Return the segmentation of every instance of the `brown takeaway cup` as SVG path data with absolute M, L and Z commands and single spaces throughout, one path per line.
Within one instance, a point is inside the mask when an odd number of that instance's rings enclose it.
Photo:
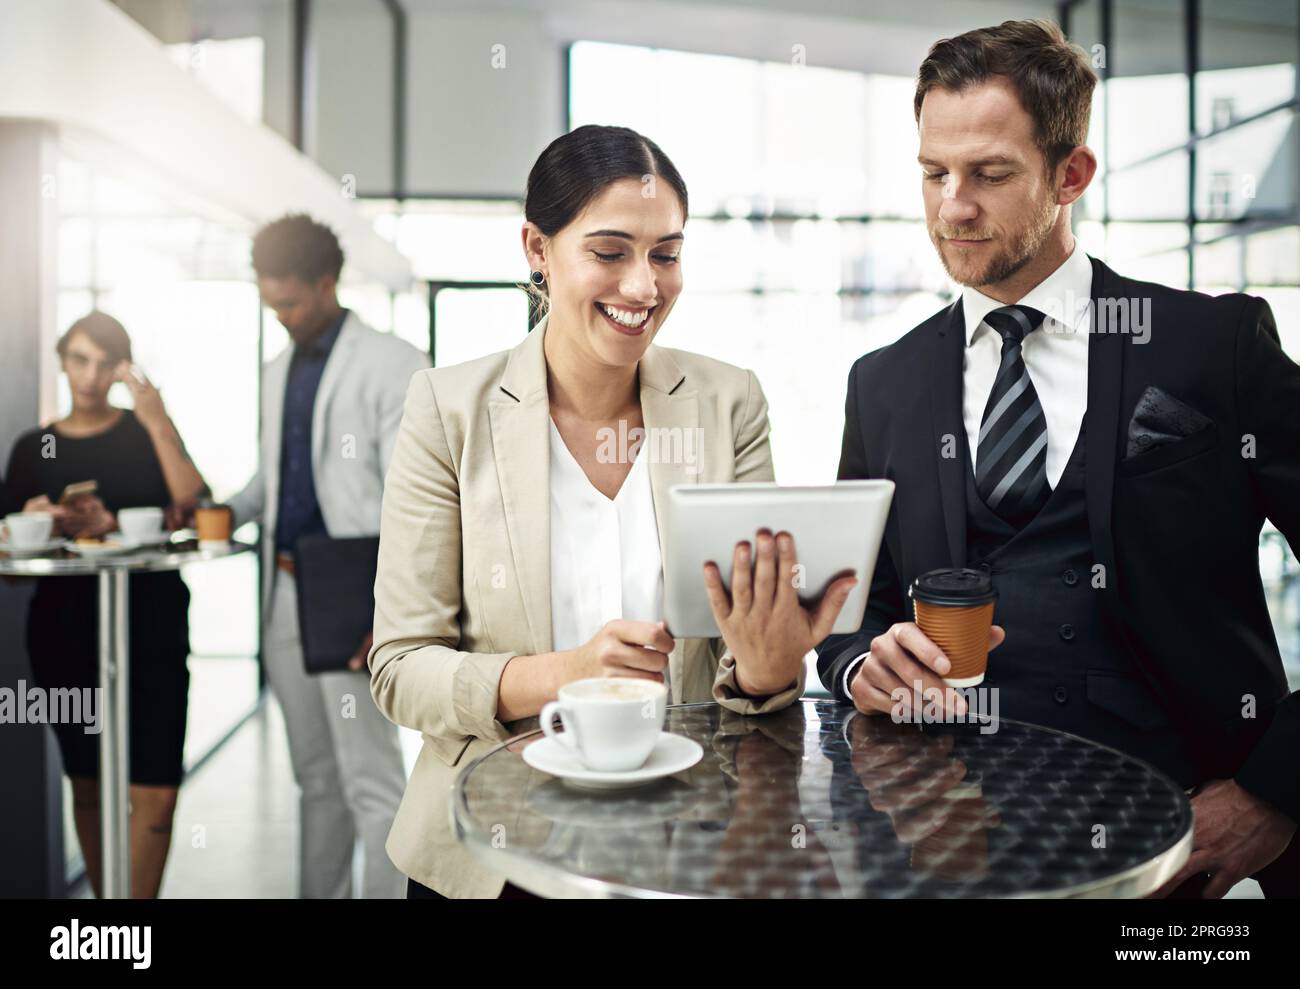
M 916 624 L 943 652 L 952 665 L 944 681 L 950 687 L 973 687 L 983 681 L 987 665 L 990 633 L 997 594 L 988 575 L 974 569 L 942 569 L 928 572 L 916 578 L 908 591 L 913 603 Z
M 195 508 L 195 525 L 199 542 L 203 544 L 225 544 L 229 542 L 232 526 L 232 510 L 227 506 L 211 506 Z

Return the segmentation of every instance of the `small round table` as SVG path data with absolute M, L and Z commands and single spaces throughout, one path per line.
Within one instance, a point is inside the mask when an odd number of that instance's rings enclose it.
M 35 577 L 98 576 L 98 646 L 102 728 L 100 743 L 100 806 L 103 890 L 103 898 L 130 898 L 128 777 L 129 769 L 129 575 L 134 572 L 174 571 L 191 562 L 221 559 L 254 549 L 248 544 L 233 542 L 220 546 L 200 548 L 194 540 L 110 555 L 81 556 L 62 549 L 55 555 L 27 556 L 0 555 L 0 575 Z
M 1192 843 L 1192 812 L 1185 794 L 1175 782 L 1145 762 L 1073 735 L 1016 721 L 910 724 L 858 714 L 848 705 L 807 698 L 779 712 L 745 718 L 711 703 L 670 706 L 664 729 L 700 742 L 705 755 L 692 769 L 641 788 L 601 792 L 581 790 L 526 765 L 520 750 L 542 738 L 535 729 L 501 744 L 466 766 L 453 787 L 453 830 L 479 860 L 516 885 L 542 896 L 621 897 L 1138 897 L 1168 882 L 1188 859 Z

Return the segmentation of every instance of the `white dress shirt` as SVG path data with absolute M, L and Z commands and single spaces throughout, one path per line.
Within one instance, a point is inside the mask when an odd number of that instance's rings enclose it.
M 617 619 L 657 622 L 663 618 L 663 576 L 661 552 L 646 452 L 640 449 L 618 494 L 612 501 L 594 487 L 567 447 L 552 419 L 550 423 L 550 557 L 553 647 L 557 652 L 575 648 L 589 641 L 607 622 Z
M 1026 336 L 1021 347 L 1023 359 L 1044 411 L 1047 427 L 1046 475 L 1050 486 L 1056 487 L 1075 446 L 1087 404 L 1088 345 L 1091 310 L 1092 266 L 1077 239 L 1071 255 L 1052 273 L 1016 302 L 1047 314 L 1042 326 Z M 973 469 L 976 463 L 982 417 L 1000 365 L 1002 338 L 983 318 L 991 311 L 1006 305 L 970 287 L 963 287 L 962 302 L 966 340 L 963 365 L 963 419 Z M 869 653 L 864 653 L 847 666 L 842 684 L 846 694 L 856 670 Z
M 1026 336 L 1021 347 L 1023 359 L 1044 411 L 1047 427 L 1046 473 L 1049 485 L 1054 489 L 1075 446 L 1087 402 L 1088 331 L 1091 306 L 1092 266 L 1077 241 L 1070 257 L 1016 303 L 1039 310 L 1047 315 L 1041 327 Z M 963 415 L 972 466 L 976 465 L 979 435 L 984 411 L 1000 365 L 1002 337 L 982 319 L 990 312 L 1005 305 L 967 286 L 961 295 L 966 335 L 963 377 Z

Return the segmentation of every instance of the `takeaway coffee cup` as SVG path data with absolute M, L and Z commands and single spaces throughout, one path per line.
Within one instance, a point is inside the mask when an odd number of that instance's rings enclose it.
M 960 688 L 978 685 L 984 680 L 988 658 L 990 631 L 997 594 L 988 575 L 974 569 L 939 569 L 918 576 L 909 589 L 917 625 L 943 652 L 952 664 L 949 673 L 943 679 L 948 686 Z
M 546 704 L 540 714 L 540 723 L 545 735 L 573 751 L 586 768 L 593 771 L 618 772 L 636 770 L 644 764 L 658 741 L 665 718 L 666 688 L 662 683 L 634 678 L 590 678 L 563 685 L 557 692 L 558 700 Z M 562 734 L 557 732 L 552 722 L 558 713 L 565 730 Z
M 206 505 L 195 509 L 195 526 L 200 546 L 207 547 L 219 547 L 227 545 L 230 539 L 232 528 L 232 511 L 228 506 L 218 505 Z

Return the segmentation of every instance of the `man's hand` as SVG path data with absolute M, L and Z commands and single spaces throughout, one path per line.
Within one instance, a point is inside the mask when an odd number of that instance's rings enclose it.
M 182 502 L 173 502 L 164 509 L 164 528 L 170 531 L 185 528 L 193 528 L 195 524 L 195 510 L 198 504 L 198 498 L 192 498 Z
M 368 654 L 372 647 L 373 643 L 373 632 L 368 632 L 357 651 L 349 661 L 348 666 L 349 670 L 358 671 L 364 669 L 367 663 Z
M 850 684 L 850 694 L 856 709 L 866 714 L 892 713 L 895 703 L 893 692 L 900 689 L 903 709 L 910 717 L 914 693 L 918 688 L 925 697 L 933 687 L 951 706 L 947 712 L 955 717 L 966 712 L 966 701 L 955 691 L 948 689 L 941 678 L 951 670 L 951 663 L 939 647 L 912 622 L 897 623 L 871 642 L 869 655 L 860 665 Z M 1005 630 L 994 624 L 990 632 L 990 651 L 1005 641 Z
M 1239 881 L 1252 875 L 1270 864 L 1282 854 L 1295 834 L 1297 822 L 1251 794 L 1232 780 L 1212 780 L 1190 800 L 1194 816 L 1193 851 L 1187 863 L 1172 879 L 1148 896 L 1162 899 L 1188 878 L 1203 872 L 1211 873 L 1212 877 L 1200 895 L 1204 898 L 1221 898 Z

